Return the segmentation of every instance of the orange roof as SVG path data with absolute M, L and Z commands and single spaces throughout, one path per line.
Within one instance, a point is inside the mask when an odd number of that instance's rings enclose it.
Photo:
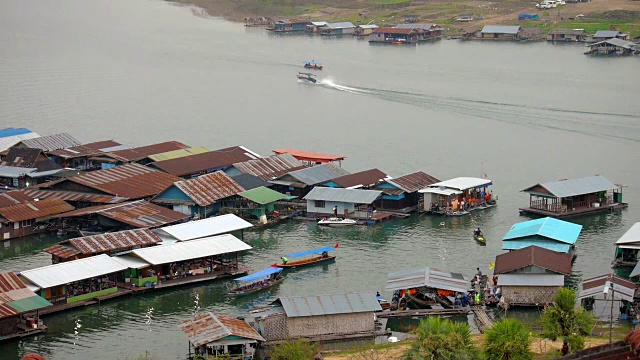
M 289 153 L 297 159 L 303 161 L 311 161 L 324 163 L 334 161 L 344 160 L 346 158 L 343 156 L 332 155 L 303 151 L 290 149 L 281 149 L 276 149 L 272 151 L 277 154 Z

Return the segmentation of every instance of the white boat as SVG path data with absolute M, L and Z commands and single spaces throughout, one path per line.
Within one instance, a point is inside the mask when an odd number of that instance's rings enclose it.
M 348 219 L 333 217 L 329 218 L 324 218 L 318 221 L 318 225 L 327 226 L 349 226 L 354 225 L 358 222 L 352 219 Z

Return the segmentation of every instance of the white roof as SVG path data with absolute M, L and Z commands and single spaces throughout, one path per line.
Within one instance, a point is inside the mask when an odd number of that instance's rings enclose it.
M 0 137 L 0 151 L 3 151 L 8 149 L 19 142 L 23 140 L 39 137 L 41 136 L 34 132 L 30 132 L 28 133 L 22 134 L 4 137 Z
M 311 22 L 312 25 L 317 26 L 323 26 L 328 25 L 328 22 L 323 21 L 320 21 L 316 22 Z
M 457 194 L 461 194 L 462 192 L 458 190 L 443 188 L 445 187 L 441 187 L 437 188 L 427 188 L 417 191 L 420 193 L 430 193 L 448 196 Z
M 119 256 L 114 256 L 113 259 L 114 259 L 120 263 L 128 268 L 135 269 L 141 269 L 149 266 L 151 265 L 147 262 L 137 257 L 129 255 L 121 255 Z
M 444 181 L 430 185 L 431 188 L 435 188 L 442 187 L 454 189 L 459 190 L 465 190 L 488 185 L 492 184 L 491 180 L 487 179 L 468 177 L 460 177 Z
M 164 227 L 154 230 L 154 232 L 165 233 L 180 241 L 184 241 L 217 235 L 248 228 L 254 225 L 233 214 L 227 214 L 200 220 Z
M 47 266 L 39 268 L 24 271 L 19 274 L 34 284 L 44 289 L 75 282 L 121 271 L 128 267 L 105 254 L 86 258 Z
M 640 243 L 640 222 L 636 222 L 621 238 L 616 241 L 616 244 L 627 244 Z
M 498 277 L 498 286 L 557 286 L 564 287 L 564 275 L 560 274 L 500 274 Z
M 252 247 L 230 234 L 215 236 L 183 242 L 179 242 L 172 244 L 155 246 L 151 247 L 133 250 L 132 253 L 149 263 L 153 265 L 157 265 L 181 261 L 231 253 L 241 251 L 250 250 Z

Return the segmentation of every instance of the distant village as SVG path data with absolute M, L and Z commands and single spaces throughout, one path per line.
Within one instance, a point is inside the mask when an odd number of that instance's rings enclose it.
M 410 216 L 466 216 L 476 211 L 488 211 L 499 204 L 490 179 L 465 176 L 443 180 L 422 171 L 394 176 L 375 168 L 352 173 L 342 167 L 345 156 L 282 148 L 264 156 L 242 145 L 213 150 L 172 140 L 135 148 L 109 139 L 85 144 L 68 133 L 41 136 L 27 128 L 0 129 L 0 233 L 4 242 L 44 232 L 61 236 L 60 242 L 43 250 L 51 256 L 51 266 L 0 274 L 0 341 L 37 334 L 48 330 L 40 316 L 145 292 L 220 279 L 232 279 L 239 284 L 228 296 L 236 296 L 263 290 L 285 281 L 285 270 L 336 261 L 337 244 L 283 255 L 273 267 L 255 272 L 237 256 L 253 249 L 244 240 L 245 232 L 287 221 L 314 221 L 320 226 L 369 226 Z M 333 341 L 389 334 L 377 322 L 382 318 L 474 313 L 481 329 L 490 326 L 485 307 L 542 306 L 552 303 L 555 293 L 570 275 L 582 226 L 566 221 L 572 217 L 600 213 L 618 213 L 627 206 L 622 197 L 623 188 L 600 176 L 534 183 L 524 190 L 530 200 L 517 211 L 535 219 L 514 224 L 502 240 L 504 253 L 496 256 L 492 277 L 479 271 L 472 277 L 428 267 L 389 273 L 385 289 L 394 293 L 389 301 L 374 292 L 282 297 L 240 319 L 206 312 L 178 324 L 196 353 L 254 357 L 256 347 L 298 338 L 316 341 Z M 628 315 L 635 314 L 638 283 L 609 275 L 583 281 L 582 300 L 601 295 L 605 278 L 615 282 Z M 616 244 L 615 266 L 633 268 L 632 276 L 639 276 L 640 223 L 635 224 Z M 479 228 L 469 237 L 480 246 L 487 244 Z M 407 27 L 392 31 L 426 33 Z

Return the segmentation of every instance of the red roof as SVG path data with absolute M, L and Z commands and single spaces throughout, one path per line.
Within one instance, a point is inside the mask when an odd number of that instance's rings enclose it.
M 376 29 L 371 33 L 377 33 L 398 34 L 409 34 L 413 32 L 417 32 L 417 30 L 415 29 L 395 28 L 389 27 L 380 27 Z
M 288 153 L 284 153 L 262 158 L 255 159 L 233 164 L 236 169 L 243 173 L 256 176 L 266 181 L 276 178 L 290 172 L 304 168 L 304 164 L 290 154 Z
M 152 155 L 170 151 L 188 148 L 189 146 L 177 141 L 170 141 L 144 146 L 116 151 L 105 154 L 105 156 L 124 162 L 128 162 L 140 160 Z
M 412 193 L 427 187 L 435 183 L 440 182 L 440 180 L 430 175 L 420 171 L 400 177 L 386 181 L 408 193 Z
M 281 148 L 273 150 L 274 153 L 279 154 L 288 153 L 292 155 L 297 159 L 303 161 L 308 161 L 324 163 L 329 162 L 343 160 L 346 158 L 343 156 L 331 155 L 305 151 Z
M 3 318 L 20 314 L 20 312 L 7 304 L 11 303 L 11 302 L 37 296 L 33 291 L 29 290 L 26 286 L 14 272 L 4 272 L 0 274 L 0 318 Z
M 99 149 L 106 149 L 118 146 L 123 144 L 121 144 L 112 140 L 108 140 L 104 141 L 100 141 L 81 145 L 65 149 L 54 150 L 47 153 L 50 155 L 52 155 L 67 159 L 74 158 L 99 155 L 105 153 Z
M 41 218 L 73 210 L 73 206 L 60 199 L 44 199 L 46 200 L 36 201 L 0 208 L 0 215 L 9 221 L 14 222 L 33 219 Z
M 557 252 L 536 246 L 528 246 L 528 247 L 506 253 L 501 254 L 496 257 L 495 263 L 494 274 L 503 274 L 510 273 L 516 270 L 532 265 L 534 265 L 559 274 L 570 275 L 572 271 L 571 255 Z
M 201 173 L 215 169 L 223 168 L 239 162 L 255 159 L 259 157 L 250 151 L 240 146 L 236 146 L 209 152 L 187 156 L 179 158 L 155 162 L 152 163 L 153 166 L 175 176 L 183 176 Z
M 111 233 L 107 233 L 70 239 L 45 249 L 43 251 L 62 258 L 67 258 L 81 253 L 87 255 L 103 253 L 118 250 L 124 250 L 136 247 L 145 247 L 157 244 L 162 241 L 157 235 L 148 229 L 135 229 Z
M 119 197 L 111 195 L 100 195 L 88 193 L 68 191 L 58 191 L 42 189 L 33 186 L 19 191 L 27 196 L 40 199 L 55 198 L 61 199 L 67 201 L 77 201 L 93 203 L 119 203 L 128 200 L 127 198 Z M 48 183 L 53 185 L 53 182 Z M 55 182 L 60 182 L 61 180 Z
M 27 195 L 20 191 L 9 191 L 11 192 L 1 193 L 0 196 L 0 208 L 4 207 L 18 204 L 28 202 L 33 200 L 33 198 Z
M 70 258 L 70 257 L 81 254 L 79 250 L 73 247 L 66 245 L 60 244 L 56 244 L 49 247 L 42 250 L 42 251 L 58 257 L 64 259 Z
M 199 206 L 207 206 L 212 204 L 221 199 L 232 196 L 245 191 L 245 189 L 237 183 L 230 177 L 221 171 L 203 175 L 193 179 L 179 181 L 173 184 L 179 189 Z
M 259 341 L 264 341 L 264 338 L 246 322 L 242 320 L 228 316 L 210 313 L 205 313 L 181 322 L 177 325 L 189 338 L 192 343 L 196 346 L 200 346 L 208 344 L 224 338 L 228 336 L 232 336 Z

